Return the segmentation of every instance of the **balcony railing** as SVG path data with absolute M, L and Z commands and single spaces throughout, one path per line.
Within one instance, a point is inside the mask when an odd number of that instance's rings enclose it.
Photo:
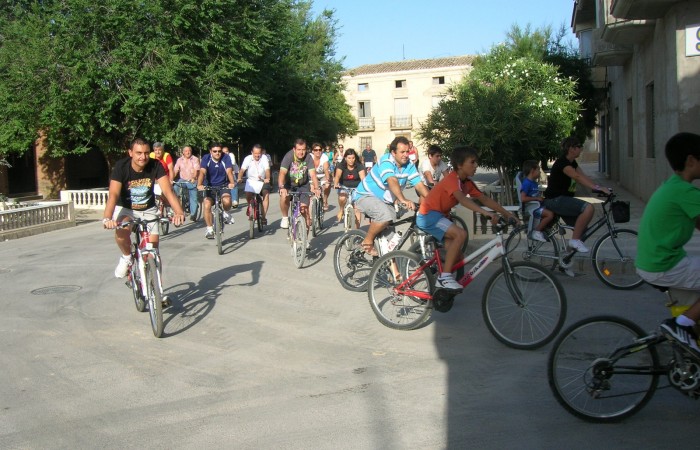
M 105 208 L 109 192 L 108 192 L 107 188 L 95 188 L 97 189 L 79 190 L 62 190 L 60 193 L 60 197 L 61 201 L 69 202 L 73 202 L 76 209 L 93 209 L 102 210 Z
M 374 131 L 375 127 L 375 124 L 374 117 L 359 117 L 358 120 L 358 130 L 361 131 Z
M 412 115 L 398 115 L 396 116 L 390 116 L 390 125 L 391 129 L 412 129 Z

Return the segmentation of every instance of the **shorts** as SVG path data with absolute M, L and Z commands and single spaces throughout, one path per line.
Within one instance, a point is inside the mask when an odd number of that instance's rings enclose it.
M 550 199 L 545 199 L 542 205 L 545 208 L 552 211 L 559 216 L 568 217 L 578 217 L 585 210 L 589 203 L 578 198 L 563 195 Z
M 383 223 L 396 220 L 397 216 L 394 206 L 386 203 L 382 200 L 372 195 L 362 195 L 355 202 L 356 206 L 367 216 L 374 221 Z
M 418 213 L 416 217 L 416 225 L 421 229 L 427 232 L 437 239 L 440 242 L 442 242 L 445 234 L 453 222 L 445 217 L 443 214 L 438 211 L 430 211 L 426 214 Z
M 639 276 L 649 283 L 654 285 L 672 287 L 681 289 L 698 291 L 700 294 L 700 257 L 696 256 L 686 256 L 673 267 L 669 270 L 664 272 L 648 272 L 638 268 L 636 269 Z
M 212 200 L 213 203 L 214 197 L 214 192 L 210 190 L 204 190 L 203 193 L 204 198 L 208 198 Z M 227 188 L 227 186 L 220 191 L 221 197 L 228 196 L 232 195 L 230 194 L 231 190 Z M 237 188 L 232 188 L 235 189 Z
M 131 219 L 138 218 L 145 220 L 153 220 L 158 218 L 158 211 L 155 206 L 145 210 L 137 211 L 119 206 L 117 206 L 112 217 L 112 220 L 119 221 L 119 220 L 127 217 Z M 155 222 L 148 223 L 147 227 L 150 234 L 155 236 L 159 235 L 158 221 L 153 221 Z
M 299 196 L 301 204 L 309 206 L 311 194 L 311 188 L 308 184 L 300 186 L 295 187 L 291 187 L 285 184 L 285 188 L 290 192 L 294 190 L 303 194 Z M 286 197 L 291 197 L 291 194 Z

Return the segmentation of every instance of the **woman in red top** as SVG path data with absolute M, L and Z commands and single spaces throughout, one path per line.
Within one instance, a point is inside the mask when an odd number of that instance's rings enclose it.
M 169 179 L 171 184 L 173 184 L 174 178 L 173 158 L 170 154 L 164 151 L 164 144 L 160 142 L 155 142 L 153 145 L 153 150 L 149 155 L 151 159 L 155 159 L 159 161 L 163 167 Z
M 498 219 L 496 211 L 508 219 L 513 218 L 517 223 L 517 219 L 497 202 L 488 196 L 483 195 L 471 178 L 476 172 L 478 164 L 478 155 L 476 150 L 466 147 L 458 147 L 453 150 L 451 161 L 455 170 L 451 172 L 435 185 L 421 205 L 416 220 L 417 226 L 432 235 L 440 242 L 444 239 L 447 250 L 444 267 L 450 270 L 457 262 L 460 256 L 460 250 L 466 238 L 466 231 L 455 225 L 447 217 L 452 209 L 458 203 L 471 210 L 490 217 L 494 225 Z M 461 291 L 462 287 L 453 277 L 450 272 L 442 272 L 436 280 L 436 288 Z M 478 199 L 482 205 L 493 210 L 489 212 L 476 204 L 472 199 Z

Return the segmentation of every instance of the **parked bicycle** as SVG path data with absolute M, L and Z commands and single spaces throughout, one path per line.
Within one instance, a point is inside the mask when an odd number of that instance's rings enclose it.
M 151 326 L 155 337 L 161 337 L 164 329 L 163 318 L 163 307 L 169 305 L 169 301 L 163 294 L 161 272 L 161 262 L 158 249 L 149 242 L 150 235 L 147 224 L 157 221 L 160 223 L 161 219 L 146 220 L 137 218 L 131 220 L 119 222 L 118 226 L 125 228 L 130 227 L 135 237 L 132 242 L 132 262 L 127 277 L 127 284 L 131 288 L 137 311 L 143 312 L 148 305 Z
M 173 184 L 178 187 L 179 195 L 179 199 L 186 217 L 192 217 L 190 202 L 189 189 L 185 183 L 181 181 L 177 181 Z M 197 210 L 194 220 L 197 221 L 201 219 L 202 215 L 202 201 L 201 194 L 197 191 Z
M 257 227 L 258 231 L 262 233 L 264 228 L 263 207 L 263 199 L 260 193 L 255 193 L 251 198 L 251 200 L 248 205 L 246 213 L 249 221 L 249 238 L 254 239 L 255 228 Z
M 313 195 L 313 193 L 303 192 L 298 191 L 295 187 L 288 191 L 292 198 L 290 208 L 291 212 L 287 237 L 291 245 L 292 254 L 295 267 L 301 268 L 306 256 L 308 245 L 307 226 L 305 217 L 301 213 L 301 195 Z
M 373 256 L 365 252 L 361 245 L 365 238 L 367 232 L 357 229 L 347 231 L 336 244 L 334 251 L 334 267 L 336 276 L 343 287 L 349 290 L 358 292 L 366 290 L 370 271 L 377 258 L 389 251 L 403 249 L 409 243 L 408 251 L 416 253 L 420 250 L 418 239 L 423 232 L 419 230 L 415 223 L 418 207 L 411 216 L 391 222 L 388 227 L 375 237 L 374 247 L 380 255 Z M 404 232 L 396 231 L 396 227 L 407 223 L 411 224 Z M 466 253 L 468 238 L 462 246 L 462 252 Z M 458 217 L 454 223 L 458 224 L 462 219 Z M 401 208 L 397 215 L 402 214 L 405 210 Z M 351 216 L 354 218 L 354 211 Z
M 633 289 L 641 285 L 644 281 L 636 274 L 635 263 L 637 244 L 637 231 L 617 227 L 613 218 L 612 208 L 616 195 L 612 192 L 601 204 L 602 216 L 585 230 L 581 238 L 584 242 L 600 229 L 605 227 L 607 231 L 597 238 L 590 253 L 592 266 L 595 274 L 603 283 L 615 289 Z M 511 259 L 520 259 L 541 263 L 553 270 L 557 268 L 568 273 L 573 265 L 573 259 L 578 251 L 568 248 L 565 236 L 567 230 L 573 230 L 572 226 L 565 224 L 562 218 L 558 217 L 553 221 L 553 225 L 543 232 L 547 240 L 546 243 L 530 239 L 527 224 L 522 225 L 517 229 L 518 233 L 511 234 L 506 244 L 507 251 Z M 603 192 L 593 191 L 603 197 Z
M 700 398 L 700 362 L 675 341 L 669 340 L 658 330 L 648 333 L 628 319 L 612 316 L 596 316 L 579 321 L 567 329 L 557 340 L 550 353 L 548 361 L 548 378 L 550 387 L 557 401 L 570 413 L 589 422 L 615 422 L 631 416 L 643 408 L 654 395 L 661 377 L 665 377 L 668 384 L 661 387 L 673 387 L 683 394 L 694 399 Z
M 540 265 L 527 261 L 511 262 L 506 255 L 502 230 L 508 225 L 501 218 L 496 227 L 496 237 L 458 263 L 451 269 L 459 283 L 464 287 L 468 286 L 489 264 L 501 256 L 501 266 L 488 280 L 482 296 L 482 314 L 489 331 L 500 341 L 510 347 L 520 349 L 532 349 L 540 347 L 550 342 L 561 328 L 566 317 L 567 303 L 565 291 L 552 272 Z M 380 322 L 388 327 L 401 330 L 411 330 L 419 327 L 430 318 L 433 308 L 443 313 L 450 310 L 459 291 L 435 289 L 435 276 L 444 271 L 443 263 L 440 255 L 442 248 L 433 238 L 425 240 L 419 254 L 400 250 L 391 252 L 379 257 L 371 269 L 368 285 L 368 299 L 373 311 Z M 478 261 L 465 273 L 464 266 L 480 257 Z
M 313 195 L 310 200 L 310 209 L 312 229 L 312 234 L 315 238 L 323 230 L 324 226 L 324 212 L 322 202 L 322 200 L 319 196 Z
M 221 186 L 205 186 L 205 190 L 212 192 L 214 197 L 213 200 L 212 210 L 213 220 L 213 227 L 218 255 L 223 255 L 223 249 L 222 245 L 224 225 L 224 209 L 222 203 L 222 192 L 231 191 L 226 184 Z

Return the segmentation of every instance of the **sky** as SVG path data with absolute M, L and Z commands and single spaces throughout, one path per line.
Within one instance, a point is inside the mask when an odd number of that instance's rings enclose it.
M 568 34 L 565 40 L 570 40 L 577 47 L 578 43 L 570 28 L 574 0 L 364 0 L 313 0 L 313 13 L 318 16 L 324 9 L 335 10 L 334 16 L 338 21 L 339 34 L 336 44 L 336 59 L 344 58 L 343 64 L 345 68 L 352 68 L 362 65 L 410 59 L 420 59 L 479 54 L 487 52 L 492 46 L 504 41 L 506 34 L 514 23 L 523 28 L 529 24 L 534 29 L 549 25 L 556 33 L 563 24 Z

